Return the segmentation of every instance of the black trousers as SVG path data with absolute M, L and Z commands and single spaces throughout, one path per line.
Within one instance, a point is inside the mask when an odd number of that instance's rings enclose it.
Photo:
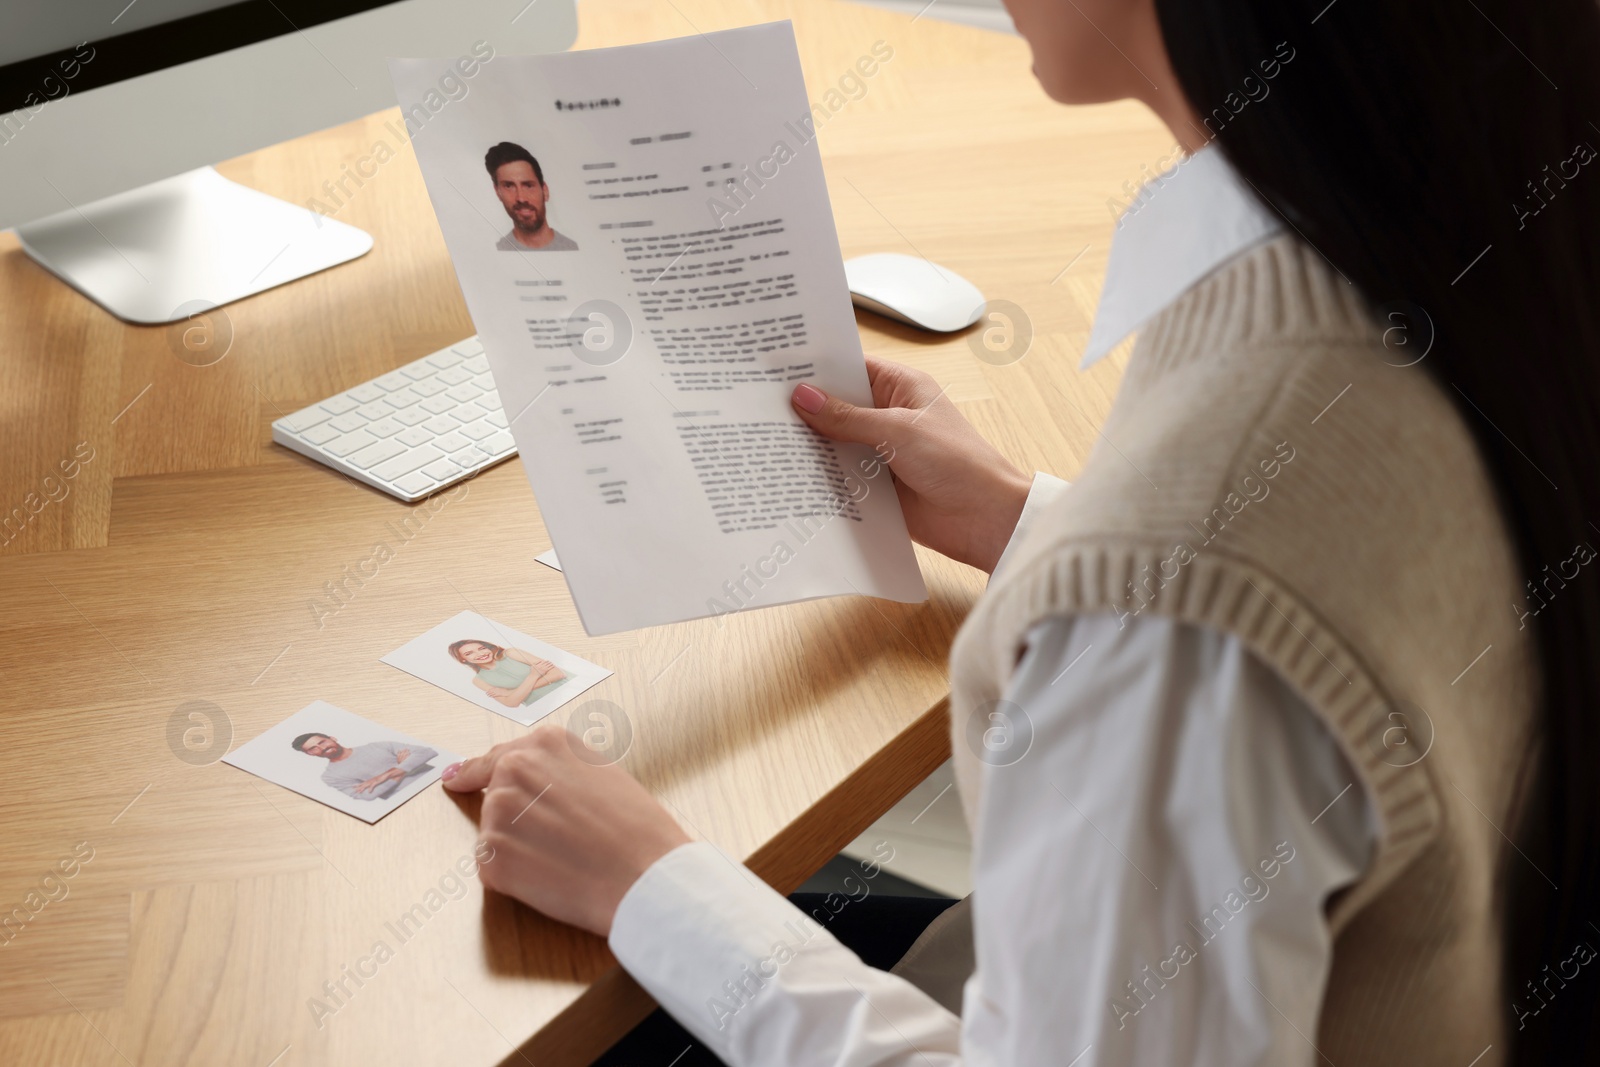
M 956 900 L 949 898 L 911 897 L 874 894 L 839 907 L 836 895 L 817 893 L 797 893 L 788 898 L 871 967 L 886 970 L 896 964 L 926 927 Z M 596 1060 L 593 1067 L 723 1067 L 723 1063 L 659 1008 Z

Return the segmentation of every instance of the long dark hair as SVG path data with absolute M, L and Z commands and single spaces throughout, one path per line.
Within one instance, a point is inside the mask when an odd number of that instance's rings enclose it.
M 1404 300 L 1408 328 L 1433 332 L 1426 366 L 1456 404 L 1491 469 L 1527 578 L 1571 554 L 1600 524 L 1600 197 L 1600 115 L 1600 7 L 1588 0 L 1155 0 L 1162 31 L 1181 87 L 1230 161 L 1271 207 L 1379 308 Z M 1591 995 L 1556 997 L 1520 1030 L 1509 1009 L 1523 985 L 1594 937 L 1600 913 L 1600 577 L 1570 583 L 1530 623 L 1542 670 L 1543 755 L 1518 843 L 1544 874 L 1515 858 L 1505 873 L 1505 1004 L 1516 1063 L 1600 1062 L 1600 1026 Z

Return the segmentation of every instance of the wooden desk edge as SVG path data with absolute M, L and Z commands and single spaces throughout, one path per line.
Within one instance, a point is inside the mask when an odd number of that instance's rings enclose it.
M 936 703 L 868 760 L 747 859 L 746 866 L 784 895 L 793 891 L 882 815 L 871 802 L 873 795 L 883 795 L 882 780 L 890 780 L 892 796 L 903 797 L 950 756 L 947 696 Z M 546 1026 L 501 1060 L 500 1067 L 527 1067 L 528 1063 L 585 1067 L 652 1011 L 656 1002 L 619 966 L 612 967 Z M 583 1029 L 581 1020 L 616 1020 L 616 1029 Z

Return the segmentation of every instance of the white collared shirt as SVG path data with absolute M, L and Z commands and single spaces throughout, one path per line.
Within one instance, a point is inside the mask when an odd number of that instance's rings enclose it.
M 974 846 L 974 924 L 977 970 L 966 986 L 960 1019 L 899 977 L 869 968 L 775 892 L 708 842 L 682 846 L 655 863 L 626 894 L 609 941 L 620 962 L 680 1023 L 732 1067 L 870 1064 L 940 1067 L 969 1064 L 1123 1067 L 1305 1065 L 1317 1062 L 1313 1041 L 1332 953 L 1323 904 L 1364 869 L 1373 843 L 1373 807 L 1331 737 L 1307 705 L 1232 636 L 1157 617 L 1057 616 L 1036 624 L 1006 691 L 1034 726 L 1033 747 L 1013 766 L 984 768 Z M 1214 147 L 1200 152 L 1147 187 L 1120 223 L 1086 363 L 1098 358 L 1203 277 L 1278 230 Z M 1066 483 L 1040 474 L 1018 525 L 1019 533 Z
M 1146 184 L 1119 219 L 1108 262 L 1105 281 L 1088 342 L 1080 360 L 1080 369 L 1087 369 L 1197 283 L 1232 260 L 1282 232 L 1282 223 L 1260 200 L 1214 144 L 1186 158 Z

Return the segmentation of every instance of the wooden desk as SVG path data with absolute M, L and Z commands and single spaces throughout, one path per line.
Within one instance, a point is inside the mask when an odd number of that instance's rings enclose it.
M 270 443 L 271 420 L 473 332 L 411 153 L 403 151 L 362 187 L 340 216 L 376 235 L 366 258 L 228 307 L 214 318 L 233 335 L 227 356 L 209 367 L 180 360 L 172 329 L 127 327 L 49 277 L 0 235 L 0 509 L 28 516 L 0 539 L 0 709 L 6 783 L 0 795 L 0 912 L 53 895 L 0 949 L 0 1063 L 210 1065 L 584 1063 L 647 1011 L 650 1002 L 615 966 L 604 945 L 471 884 L 402 945 L 385 926 L 434 890 L 475 841 L 473 816 L 433 788 L 373 828 L 221 764 L 180 760 L 168 731 L 187 701 L 208 701 L 220 717 L 205 761 L 319 697 L 461 752 L 475 752 L 521 729 L 382 665 L 379 655 L 469 605 L 615 670 L 594 693 L 624 706 L 637 735 L 626 764 L 699 835 L 716 841 L 787 892 L 946 757 L 945 652 L 982 576 L 924 553 L 932 600 L 916 607 L 846 598 L 591 640 L 582 632 L 560 576 L 532 561 L 550 543 L 516 460 L 478 478 L 464 497 L 422 512 L 355 484 Z M 1024 308 L 1034 336 L 1024 359 L 980 361 L 966 336 L 937 341 L 863 314 L 867 350 L 932 371 L 973 420 L 1020 464 L 1070 475 L 1088 453 L 1120 373 L 1120 359 L 1077 374 L 1112 230 L 1107 201 L 1171 149 L 1159 125 L 1134 104 L 1064 110 L 1042 96 L 1021 40 L 824 0 L 581 0 L 582 47 L 627 43 L 792 17 L 812 98 L 818 101 L 880 39 L 894 56 L 822 125 L 820 139 L 845 256 L 886 249 L 921 253 L 966 275 L 994 299 Z M 226 175 L 300 203 L 388 134 L 387 113 L 228 162 Z M 307 1004 L 382 940 L 394 952 L 319 1029 Z M 310 605 L 381 542 L 395 555 L 320 629 Z M 42 879 L 82 843 L 94 856 L 60 882 Z M 408 514 L 425 523 L 406 541 L 395 525 Z

